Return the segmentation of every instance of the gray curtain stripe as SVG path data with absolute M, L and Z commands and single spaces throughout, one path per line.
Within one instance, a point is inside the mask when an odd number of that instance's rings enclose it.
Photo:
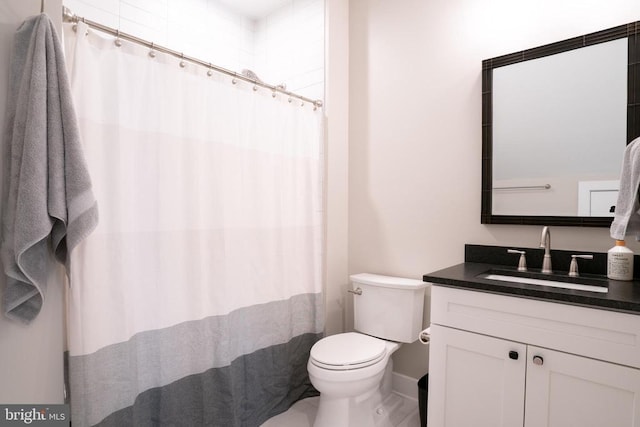
M 287 343 L 269 347 L 235 359 L 229 366 L 211 369 L 203 373 L 187 377 L 165 386 L 149 390 L 139 395 L 134 405 L 115 412 L 97 425 L 101 427 L 149 427 L 153 426 L 194 427 L 200 426 L 223 427 L 257 427 L 273 416 L 285 411 L 297 400 L 319 394 L 309 382 L 306 365 L 311 346 L 320 338 L 321 334 L 305 334 L 294 338 Z
M 323 294 L 301 294 L 286 300 L 241 308 L 223 316 L 212 316 L 201 320 L 189 321 L 168 328 L 138 333 L 128 341 L 107 346 L 92 354 L 69 357 L 69 376 L 73 425 L 94 425 L 118 410 L 130 407 L 140 394 L 151 389 L 161 388 L 191 375 L 207 372 L 214 368 L 229 367 L 238 358 L 275 345 L 290 343 L 291 338 L 310 333 L 314 336 L 323 332 Z

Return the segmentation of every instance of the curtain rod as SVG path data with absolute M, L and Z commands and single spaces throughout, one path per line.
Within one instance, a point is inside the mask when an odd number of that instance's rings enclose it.
M 275 98 L 275 92 L 279 92 L 289 96 L 291 102 L 291 98 L 295 98 L 313 104 L 315 108 L 323 106 L 323 100 L 315 100 L 287 91 L 281 86 L 276 86 L 268 84 L 256 79 L 248 77 L 233 71 L 193 57 L 188 56 L 183 53 L 158 45 L 154 43 L 123 32 L 119 30 L 76 15 L 67 7 L 63 5 L 62 12 L 63 22 L 75 23 L 82 22 L 93 28 L 97 29 L 101 31 L 132 42 L 146 46 L 155 51 L 166 53 L 179 58 L 184 61 L 188 61 L 247 82 L 272 90 Z

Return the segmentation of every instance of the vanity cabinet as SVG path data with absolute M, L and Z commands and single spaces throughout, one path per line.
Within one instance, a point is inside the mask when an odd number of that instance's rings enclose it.
M 429 379 L 428 426 L 487 426 L 502 427 L 521 426 L 524 414 L 526 345 L 483 335 L 432 324 L 431 329 Z M 508 357 L 511 352 L 516 352 L 519 356 L 516 361 Z
M 633 368 L 529 345 L 527 353 L 526 384 L 525 427 L 544 426 L 640 426 L 640 369 Z
M 432 324 L 431 328 L 428 427 L 484 427 L 513 426 L 536 427 L 548 426 L 563 427 L 640 426 L 640 316 L 616 312 L 458 289 L 434 286 L 432 290 Z

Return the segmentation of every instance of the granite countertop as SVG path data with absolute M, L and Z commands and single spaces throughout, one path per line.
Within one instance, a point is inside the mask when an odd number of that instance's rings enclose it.
M 460 264 L 424 275 L 423 280 L 436 285 L 490 293 L 548 301 L 623 312 L 640 315 L 640 281 L 622 281 L 610 280 L 603 276 L 598 277 L 591 275 L 584 278 L 593 282 L 597 281 L 609 287 L 608 293 L 601 293 L 577 290 L 499 281 L 486 279 L 478 276 L 491 270 L 497 270 L 516 273 L 517 268 L 487 263 L 465 262 Z M 529 271 L 536 272 L 535 268 Z
M 595 284 L 608 287 L 608 293 L 602 293 L 492 280 L 479 277 L 491 270 L 505 272 L 510 275 L 520 275 L 516 268 L 518 257 L 507 253 L 508 247 L 466 244 L 465 249 L 465 262 L 460 264 L 424 275 L 422 280 L 441 286 L 533 299 L 629 313 L 640 315 L 640 257 L 635 255 L 634 271 L 636 275 L 634 281 L 620 281 L 606 279 L 606 253 L 592 253 L 593 259 L 579 262 L 581 276 L 576 280 L 590 284 Z M 587 254 L 587 252 L 556 250 L 551 252 L 555 275 L 552 280 L 573 281 L 562 268 L 568 270 L 571 254 Z M 527 251 L 527 263 L 532 276 L 541 277 L 542 251 L 538 248 L 519 248 Z

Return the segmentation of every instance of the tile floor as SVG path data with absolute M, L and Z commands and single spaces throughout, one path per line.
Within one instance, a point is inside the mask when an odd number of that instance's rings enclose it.
M 420 427 L 418 401 L 393 392 L 390 396 L 385 399 L 381 405 L 382 413 L 388 415 L 378 422 L 375 427 L 385 427 L 389 426 L 396 427 Z M 261 427 L 311 427 L 317 411 L 319 397 L 312 397 L 297 402 L 286 412 L 276 416 L 264 423 Z M 353 426 L 356 427 L 370 427 L 368 426 Z

